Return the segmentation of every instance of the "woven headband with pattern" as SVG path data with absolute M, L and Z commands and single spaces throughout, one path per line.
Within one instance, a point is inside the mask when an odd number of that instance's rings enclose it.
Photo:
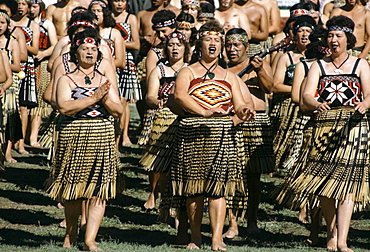
M 290 12 L 290 16 L 293 17 L 299 15 L 308 15 L 309 13 L 309 11 L 304 9 L 298 9 L 294 10 Z
M 93 45 L 99 46 L 98 40 L 97 42 L 95 39 L 88 37 L 90 38 L 86 38 L 77 40 L 75 44 L 77 45 L 75 46 L 79 46 L 86 43 L 91 44 L 95 44 Z
M 219 33 L 221 32 L 213 31 L 204 31 L 198 35 L 200 36 L 198 37 L 202 37 L 212 35 L 217 35 L 219 37 L 223 37 L 223 34 Z
M 72 15 L 77 14 L 75 13 L 80 13 L 88 11 L 87 9 L 83 8 L 77 8 L 79 9 L 75 9 L 72 11 Z
M 8 23 L 10 22 L 10 18 L 9 15 L 5 12 L 0 12 L 0 16 L 4 17 Z
M 244 34 L 230 34 L 232 35 L 228 35 L 225 37 L 225 41 L 229 41 L 233 40 L 240 41 L 248 43 L 248 36 Z
M 176 32 L 174 32 L 170 34 L 167 36 L 167 41 L 168 41 L 173 38 L 178 38 L 178 39 L 183 41 L 187 41 L 186 37 L 182 33 Z
M 328 29 L 328 31 L 341 31 L 351 33 L 353 33 L 353 30 L 347 27 L 334 26 L 330 26 Z
M 200 7 L 200 5 L 199 1 L 195 0 L 185 0 L 182 2 L 182 6 L 189 5 L 197 5 L 195 6 Z
M 155 28 L 160 28 L 174 25 L 176 22 L 176 20 L 175 19 L 172 19 L 162 22 L 157 23 L 152 26 Z
M 180 28 L 192 28 L 196 27 L 194 25 L 194 23 L 193 23 L 182 21 L 183 22 L 178 22 L 177 24 L 179 29 Z
M 31 3 L 34 4 L 40 4 L 44 2 L 41 0 L 32 0 Z
M 101 1 L 95 1 L 97 0 L 93 1 L 90 3 L 90 6 L 94 5 L 98 5 L 102 7 L 103 8 L 107 8 L 107 6 L 105 2 Z
M 204 12 L 200 13 L 200 14 L 198 18 L 214 18 L 214 13 L 209 13 Z
M 81 21 L 76 21 L 71 24 L 71 27 L 78 26 L 85 26 L 90 27 L 95 29 L 97 27 L 96 24 L 95 24 L 91 22 L 85 21 L 83 21 L 79 20 Z
M 311 24 L 307 22 L 302 22 L 301 24 L 293 25 L 294 30 L 297 30 L 301 27 L 308 27 L 312 29 L 313 30 L 316 28 Z

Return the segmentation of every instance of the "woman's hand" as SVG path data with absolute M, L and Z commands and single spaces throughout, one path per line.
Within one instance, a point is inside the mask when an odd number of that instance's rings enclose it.
M 203 115 L 203 117 L 209 118 L 214 116 L 226 114 L 226 111 L 219 107 L 215 108 L 213 108 L 206 110 L 204 110 Z
M 326 111 L 331 109 L 329 105 L 332 103 L 320 103 L 316 106 L 316 110 L 315 111 L 319 112 L 317 113 L 322 113 L 326 112 Z
M 256 113 L 254 110 L 247 107 L 242 110 L 242 117 L 239 119 L 242 119 L 244 121 L 251 121 L 255 119 Z
M 98 87 L 94 94 L 92 96 L 96 101 L 100 101 L 101 100 L 106 96 L 110 89 L 111 83 L 109 80 L 105 80 L 107 81 L 102 84 L 102 85 Z
M 366 113 L 368 107 L 366 103 L 364 101 L 362 102 L 355 102 L 355 106 L 356 104 L 355 111 L 356 109 L 359 113 L 364 114 Z

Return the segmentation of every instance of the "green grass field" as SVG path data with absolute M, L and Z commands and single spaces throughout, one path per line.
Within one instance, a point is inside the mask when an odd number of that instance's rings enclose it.
M 57 203 L 49 198 L 44 191 L 44 183 L 48 176 L 47 149 L 29 148 L 30 155 L 19 155 L 14 152 L 14 156 L 19 162 L 15 164 L 6 164 L 6 171 L 0 172 L 0 251 L 66 251 L 62 248 L 63 238 L 65 230 L 57 226 L 63 218 L 63 210 L 56 207 Z M 126 190 L 115 199 L 108 202 L 106 212 L 97 239 L 101 248 L 105 251 L 184 251 L 184 247 L 175 245 L 176 231 L 173 227 L 173 218 L 166 224 L 157 224 L 157 212 L 146 212 L 141 209 L 148 195 L 149 186 L 146 172 L 139 167 L 138 161 L 142 151 L 136 144 L 131 147 L 126 147 L 120 156 L 126 183 Z M 228 251 L 256 251 L 267 252 L 290 251 L 323 251 L 325 244 L 325 226 L 323 226 L 318 247 L 308 247 L 305 242 L 309 232 L 309 225 L 305 225 L 298 222 L 297 213 L 276 204 L 267 196 L 271 191 L 281 180 L 263 175 L 263 197 L 259 212 L 259 227 L 263 230 L 260 235 L 246 236 L 246 222 L 241 222 L 240 235 L 233 240 L 227 240 Z M 370 251 L 370 212 L 361 212 L 353 215 L 349 237 L 349 246 L 356 251 Z M 201 250 L 210 250 L 211 236 L 206 212 L 202 228 L 204 245 Z M 138 123 L 138 115 L 132 106 L 132 115 L 131 131 L 133 135 Z M 83 237 L 79 237 L 79 245 L 67 251 L 79 251 L 83 244 Z

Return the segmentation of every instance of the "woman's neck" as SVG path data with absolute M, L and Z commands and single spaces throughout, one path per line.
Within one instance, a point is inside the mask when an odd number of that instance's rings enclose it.
M 180 66 L 184 64 L 183 58 L 177 60 L 176 61 L 171 59 L 169 61 L 170 66 Z

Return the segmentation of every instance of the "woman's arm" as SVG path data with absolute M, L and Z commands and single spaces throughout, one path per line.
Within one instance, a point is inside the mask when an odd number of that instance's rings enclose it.
M 114 39 L 114 43 L 115 51 L 114 60 L 116 67 L 124 68 L 126 65 L 126 49 L 124 41 L 119 31 L 115 28 L 113 28 L 112 31 L 112 38 Z
M 293 84 L 292 83 L 291 97 L 292 101 L 299 104 L 300 100 L 300 88 L 303 81 L 305 77 L 304 78 L 305 73 L 304 66 L 302 62 L 299 62 L 296 66 L 294 71 Z
M 37 55 L 39 48 L 40 29 L 39 23 L 38 25 L 35 21 L 32 21 L 30 26 L 32 30 L 32 45 L 30 46 L 27 45 L 27 51 L 33 55 Z
M 277 65 L 274 76 L 273 83 L 274 81 L 273 88 L 273 92 L 276 93 L 291 93 L 291 86 L 285 85 L 284 82 L 286 72 L 289 62 L 289 57 L 286 52 L 279 58 Z
M 76 100 L 71 100 L 71 85 L 74 85 L 70 79 L 66 76 L 63 76 L 58 80 L 57 85 L 56 98 L 56 102 L 59 112 L 65 115 L 72 116 L 78 112 L 102 100 L 104 96 L 108 94 L 110 87 L 110 83 L 108 82 L 103 83 L 95 92 L 92 96 Z
M 11 66 L 9 62 L 9 59 L 7 55 L 4 51 L 1 51 L 2 58 L 3 62 L 3 71 L 5 71 L 6 75 L 6 80 L 3 86 L 2 87 L 4 91 L 10 87 L 12 85 L 13 81 Z
M 363 98 L 363 102 L 356 103 L 356 105 L 355 109 L 359 111 L 360 113 L 365 114 L 367 109 L 370 108 L 370 82 L 370 68 L 366 60 L 362 59 L 361 59 L 358 70 L 359 70 L 359 75 L 361 82 L 361 89 Z
M 139 50 L 140 48 L 140 43 L 139 30 L 135 27 L 138 27 L 138 23 L 137 19 L 135 15 L 130 15 L 128 21 L 128 23 L 131 27 L 131 41 L 125 43 L 127 49 L 132 49 Z
M 17 73 L 18 72 L 22 69 L 20 67 L 21 59 L 21 55 L 19 43 L 16 39 L 11 39 L 10 42 L 10 49 L 12 53 L 12 60 L 11 69 L 12 71 Z
M 146 62 L 145 62 L 147 77 L 146 75 L 146 80 L 148 83 L 149 79 L 149 76 L 153 69 L 156 67 L 158 60 L 157 54 L 151 49 L 150 49 L 147 55 Z
M 159 99 L 158 95 L 158 91 L 160 86 L 160 71 L 158 67 L 155 67 L 150 74 L 149 79 L 147 83 L 147 89 L 146 102 L 149 107 L 154 109 L 159 108 L 163 108 L 163 99 Z
M 309 71 L 308 74 L 306 84 L 304 89 L 302 92 L 302 101 L 299 102 L 302 103 L 302 107 L 306 107 L 307 111 L 311 111 L 311 112 L 316 110 L 320 113 L 322 113 L 326 111 L 326 110 L 330 110 L 330 108 L 329 104 L 325 103 L 321 103 L 317 101 L 314 99 L 318 84 L 321 73 L 319 66 L 317 62 L 314 62 L 311 66 Z
M 13 33 L 14 37 L 16 38 L 19 44 L 20 54 L 20 61 L 22 62 L 26 62 L 28 57 L 26 56 L 28 55 L 27 51 L 27 47 L 24 33 L 23 32 L 21 29 L 22 28 L 16 28 Z

